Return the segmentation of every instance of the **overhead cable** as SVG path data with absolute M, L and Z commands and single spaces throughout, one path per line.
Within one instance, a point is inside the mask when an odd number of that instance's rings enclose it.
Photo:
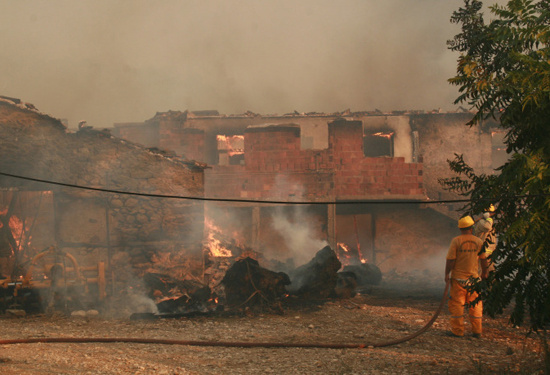
M 404 200 L 392 199 L 350 200 L 352 199 L 340 200 L 310 201 L 293 201 L 271 200 L 240 199 L 232 198 L 217 198 L 194 196 L 171 195 L 146 193 L 92 187 L 47 180 L 0 172 L 0 175 L 30 181 L 85 190 L 117 194 L 157 198 L 179 199 L 205 201 L 224 202 L 245 203 L 268 204 L 305 205 L 321 205 L 334 204 L 338 205 L 345 204 L 432 204 L 459 203 L 468 203 L 470 199 L 429 200 Z M 532 196 L 516 196 L 519 198 L 534 197 Z M 495 200 L 488 197 L 486 200 Z M 540 196 L 548 196 L 549 194 L 544 194 Z

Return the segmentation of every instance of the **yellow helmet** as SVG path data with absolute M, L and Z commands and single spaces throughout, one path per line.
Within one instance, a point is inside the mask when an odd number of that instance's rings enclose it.
M 458 220 L 458 228 L 463 229 L 468 228 L 474 225 L 474 221 L 471 216 L 466 216 Z

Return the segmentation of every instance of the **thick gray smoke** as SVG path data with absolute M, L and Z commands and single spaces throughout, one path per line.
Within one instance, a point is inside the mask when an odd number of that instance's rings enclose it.
M 3 1 L 0 16 L 0 95 L 16 97 L 34 104 L 42 111 L 55 117 L 68 119 L 70 127 L 75 127 L 80 119 L 97 128 L 109 127 L 115 122 L 142 121 L 152 117 L 157 111 L 215 109 L 227 114 L 242 113 L 248 110 L 264 114 L 282 114 L 296 110 L 326 112 L 353 110 L 450 109 L 458 92 L 445 81 L 454 74 L 456 57 L 446 47 L 446 43 L 459 29 L 449 22 L 452 11 L 463 5 L 461 0 L 384 0 L 325 0 L 281 1 L 168 0 L 157 2 L 142 0 L 49 0 L 28 0 L 24 1 Z
M 293 211 L 290 218 L 281 211 L 277 211 L 273 217 L 273 229 L 280 233 L 290 251 L 290 257 L 293 259 L 296 266 L 300 266 L 308 262 L 314 257 L 317 252 L 328 244 L 325 240 L 318 239 L 310 223 L 310 217 L 302 207 L 296 206 Z

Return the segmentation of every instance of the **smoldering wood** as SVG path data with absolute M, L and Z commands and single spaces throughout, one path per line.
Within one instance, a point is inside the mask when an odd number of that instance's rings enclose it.
M 155 296 L 159 297 L 164 296 L 167 298 L 156 304 L 160 313 L 168 314 L 173 313 L 179 314 L 197 312 L 195 311 L 205 312 L 215 308 L 213 300 L 217 297 L 213 295 L 210 287 L 194 280 L 175 280 L 168 275 L 156 273 L 146 273 L 144 276 L 144 281 L 148 289 L 148 292 L 151 297 Z M 169 298 L 175 295 L 180 295 L 178 297 Z
M 297 268 L 289 273 L 291 284 L 289 288 L 290 293 L 297 296 L 308 299 L 325 299 L 332 295 L 337 284 L 338 276 L 337 272 L 341 268 L 341 264 L 335 252 L 330 246 L 327 246 L 317 252 L 314 258 L 306 264 Z
M 172 313 L 187 309 L 187 305 L 190 298 L 185 295 L 178 298 L 170 298 L 162 301 L 156 304 L 158 309 L 159 313 Z
M 370 263 L 361 263 L 363 264 L 352 265 L 348 265 L 343 268 L 342 272 L 347 272 L 352 273 L 356 276 L 357 284 L 360 288 L 362 286 L 375 285 L 379 285 L 382 279 L 382 273 L 380 269 L 375 265 Z
M 177 285 L 176 281 L 171 278 L 170 276 L 162 274 L 156 273 L 147 273 L 143 276 L 143 280 L 146 286 L 149 290 L 149 293 L 152 297 L 155 293 L 155 291 L 159 291 L 163 295 L 167 295 L 168 292 Z
M 353 298 L 356 294 L 356 289 L 358 285 L 356 275 L 352 272 L 338 272 L 338 277 L 335 289 L 334 290 L 336 298 Z
M 290 285 L 290 279 L 286 273 L 271 271 L 260 266 L 259 262 L 247 256 L 246 258 L 236 261 L 227 271 L 221 282 L 225 290 L 225 298 L 228 306 L 232 308 L 249 307 L 264 307 L 280 309 L 280 298 L 287 294 L 286 285 Z

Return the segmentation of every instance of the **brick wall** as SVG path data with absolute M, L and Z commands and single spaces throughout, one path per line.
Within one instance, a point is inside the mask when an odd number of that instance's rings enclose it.
M 324 200 L 336 197 L 342 199 L 409 196 L 419 196 L 423 194 L 422 163 L 405 163 L 403 157 L 393 158 L 383 157 L 379 158 L 365 157 L 363 150 L 363 130 L 361 121 L 335 121 L 329 124 L 329 148 L 324 150 L 300 150 L 300 128 L 296 125 L 283 125 L 248 128 L 245 132 L 245 166 L 214 166 L 205 172 L 205 195 L 215 197 L 233 197 L 249 199 L 279 199 L 286 200 L 299 199 Z
M 189 128 L 185 128 L 181 131 L 183 136 L 180 143 L 181 149 L 181 155 L 185 158 L 189 160 L 195 160 L 200 161 L 205 160 L 205 138 L 203 130 Z
M 335 195 L 341 198 L 347 198 L 371 196 L 406 195 L 423 195 L 423 186 L 422 165 L 418 163 L 405 163 L 404 157 L 365 157 L 363 149 L 363 130 L 361 121 L 342 121 L 329 122 L 329 149 L 332 153 L 332 157 L 335 173 L 334 177 Z

